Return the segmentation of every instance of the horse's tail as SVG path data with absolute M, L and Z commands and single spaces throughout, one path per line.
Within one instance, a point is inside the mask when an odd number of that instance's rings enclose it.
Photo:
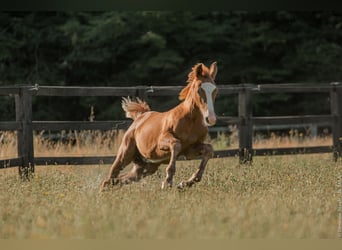
M 126 117 L 134 120 L 139 116 L 144 113 L 150 111 L 150 109 L 149 105 L 145 102 L 138 98 L 136 98 L 136 101 L 131 100 L 128 96 L 127 98 L 123 98 L 122 103 L 122 107 L 126 114 Z

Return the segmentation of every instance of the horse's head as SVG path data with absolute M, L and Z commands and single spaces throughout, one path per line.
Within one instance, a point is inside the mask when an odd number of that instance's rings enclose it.
M 211 126 L 215 125 L 216 121 L 216 116 L 214 108 L 214 104 L 217 93 L 217 88 L 215 83 L 215 79 L 217 72 L 217 67 L 216 62 L 211 64 L 210 69 L 201 63 L 195 65 L 192 69 L 188 76 L 188 85 L 180 92 L 179 99 L 187 101 L 193 106 L 197 106 L 201 112 L 203 116 L 206 126 Z

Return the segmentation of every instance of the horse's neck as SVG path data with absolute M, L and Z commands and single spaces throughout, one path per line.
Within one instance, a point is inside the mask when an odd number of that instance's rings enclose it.
M 196 104 L 191 102 L 192 101 L 186 100 L 179 105 L 180 110 L 181 108 L 184 115 L 185 115 L 193 119 L 200 118 L 198 119 L 203 119 L 202 114 L 200 111 L 200 110 Z

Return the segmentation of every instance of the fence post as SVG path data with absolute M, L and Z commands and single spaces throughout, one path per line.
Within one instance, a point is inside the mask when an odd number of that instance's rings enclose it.
M 240 120 L 239 127 L 239 159 L 241 164 L 252 162 L 252 138 L 253 134 L 252 125 L 252 96 L 251 89 L 253 85 L 251 84 L 242 84 L 243 89 L 239 91 L 238 100 L 238 115 Z
M 20 89 L 19 94 L 15 96 L 16 114 L 16 121 L 21 122 L 22 129 L 17 131 L 18 157 L 21 161 L 19 167 L 19 174 L 21 178 L 29 178 L 34 172 L 34 153 L 33 140 L 32 117 L 32 96 L 28 87 L 24 87 Z
M 333 117 L 332 131 L 333 137 L 333 156 L 335 161 L 337 161 L 339 157 L 342 157 L 342 84 L 338 82 L 336 83 L 331 83 L 332 87 L 331 90 L 330 95 L 331 113 Z

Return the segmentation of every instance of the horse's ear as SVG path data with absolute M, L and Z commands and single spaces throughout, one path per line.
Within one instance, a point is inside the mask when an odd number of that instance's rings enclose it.
M 202 76 L 203 70 L 203 65 L 204 64 L 200 63 L 196 65 L 194 70 L 196 77 L 198 77 Z
M 214 79 L 212 80 L 215 80 L 217 72 L 217 62 L 213 62 L 210 66 L 209 72 L 211 77 Z

